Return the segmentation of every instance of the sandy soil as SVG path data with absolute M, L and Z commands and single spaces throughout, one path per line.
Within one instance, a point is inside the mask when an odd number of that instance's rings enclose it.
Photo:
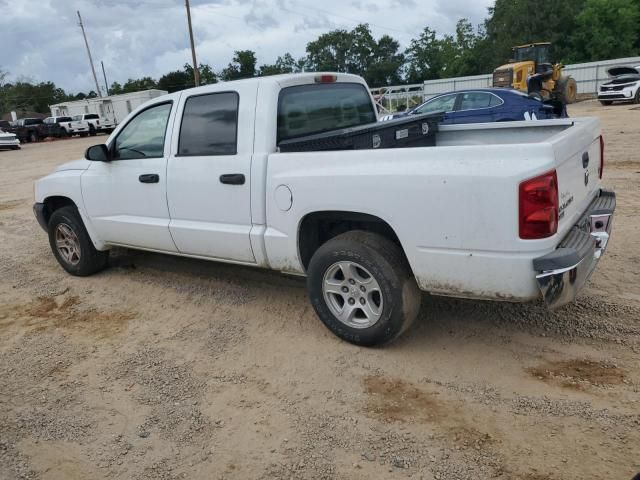
M 46 237 L 31 215 L 32 182 L 61 162 L 80 156 L 94 138 L 25 145 L 20 152 L 0 152 L 0 478 L 85 479 L 254 479 L 282 478 L 425 479 L 629 479 L 640 470 L 640 324 L 640 111 L 628 105 L 602 107 L 593 101 L 571 107 L 571 114 L 601 116 L 607 141 L 606 185 L 618 191 L 618 207 L 610 249 L 578 302 L 552 315 L 539 306 L 467 301 L 424 296 L 420 321 L 399 341 L 384 349 L 362 349 L 340 341 L 325 329 L 309 306 L 302 281 L 271 272 L 123 250 L 113 252 L 110 269 L 87 279 L 66 275 L 51 255 Z

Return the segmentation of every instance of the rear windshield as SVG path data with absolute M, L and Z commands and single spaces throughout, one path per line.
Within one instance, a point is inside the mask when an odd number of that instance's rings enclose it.
M 368 91 L 363 85 L 355 83 L 334 83 L 332 84 L 319 84 L 295 86 L 282 89 L 279 96 L 277 122 L 277 142 L 289 139 L 336 129 L 346 128 L 376 122 L 377 118 Z
M 85 114 L 84 118 L 88 120 L 89 119 L 99 119 L 99 115 L 95 114 Z
M 71 117 L 58 117 L 57 120 L 59 122 L 69 122 L 71 121 Z

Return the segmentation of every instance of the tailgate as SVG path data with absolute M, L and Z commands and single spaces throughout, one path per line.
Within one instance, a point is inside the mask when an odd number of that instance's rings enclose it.
M 554 150 L 558 183 L 559 205 L 559 218 L 558 233 L 561 238 L 575 223 L 599 191 L 600 187 L 601 150 L 600 125 L 597 119 L 581 119 L 572 126 L 553 138 L 552 143 Z

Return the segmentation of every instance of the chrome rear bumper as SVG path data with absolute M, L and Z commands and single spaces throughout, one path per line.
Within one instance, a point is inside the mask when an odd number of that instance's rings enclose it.
M 611 232 L 613 217 L 616 205 L 616 197 L 613 191 L 601 190 L 599 194 L 589 206 L 580 219 L 560 243 L 556 250 L 544 256 L 533 260 L 533 267 L 537 272 L 536 279 L 544 300 L 550 309 L 557 308 L 573 301 L 593 272 L 600 258 L 605 251 Z

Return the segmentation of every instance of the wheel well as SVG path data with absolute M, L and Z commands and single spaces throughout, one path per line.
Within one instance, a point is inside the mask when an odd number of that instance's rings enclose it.
M 300 224 L 298 236 L 298 245 L 300 257 L 305 271 L 313 255 L 318 248 L 329 240 L 343 233 L 354 230 L 359 230 L 377 233 L 391 240 L 402 248 L 399 238 L 389 224 L 380 218 L 373 215 L 355 212 L 339 211 L 323 211 L 309 214 L 304 217 Z
M 44 211 L 45 217 L 46 222 L 48 223 L 50 218 L 54 211 L 66 206 L 76 206 L 72 200 L 67 197 L 59 196 L 53 196 L 45 199 L 44 203 L 45 207 Z

